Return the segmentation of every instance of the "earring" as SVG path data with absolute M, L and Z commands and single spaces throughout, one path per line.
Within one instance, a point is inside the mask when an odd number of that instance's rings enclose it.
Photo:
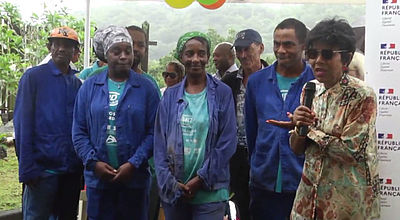
M 343 73 L 348 73 L 349 71 L 348 65 L 347 67 L 345 64 L 342 68 Z

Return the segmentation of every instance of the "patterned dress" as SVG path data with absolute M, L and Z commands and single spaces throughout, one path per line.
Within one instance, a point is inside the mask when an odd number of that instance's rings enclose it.
M 318 219 L 359 220 L 379 218 L 380 214 L 379 185 L 377 148 L 375 122 L 376 118 L 376 97 L 372 89 L 366 86 L 365 83 L 344 73 L 341 79 L 333 88 L 325 89 L 323 84 L 315 80 L 316 90 L 312 107 L 318 119 L 314 126 L 310 127 L 310 131 L 307 136 L 309 139 L 306 143 L 305 160 L 302 178 L 297 191 L 290 219 Z

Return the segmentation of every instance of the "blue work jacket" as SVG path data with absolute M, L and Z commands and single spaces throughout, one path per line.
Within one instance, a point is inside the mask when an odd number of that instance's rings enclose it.
M 115 123 L 119 166 L 129 161 L 135 168 L 132 180 L 125 185 L 130 188 L 144 188 L 148 187 L 150 179 L 147 160 L 152 156 L 153 148 L 153 133 L 155 116 L 159 102 L 159 97 L 155 88 L 149 80 L 131 70 L 129 78 L 126 82 L 125 88 L 120 98 L 116 111 L 116 118 Z M 79 91 L 75 102 L 72 136 L 75 149 L 78 155 L 82 160 L 85 167 L 84 175 L 85 175 L 86 186 L 101 189 L 113 187 L 111 183 L 100 180 L 94 173 L 94 170 L 87 165 L 97 161 L 109 162 L 106 144 L 109 107 L 109 92 L 107 78 L 108 69 L 86 80 Z
M 159 105 L 155 126 L 154 145 L 154 159 L 160 196 L 163 201 L 167 203 L 173 204 L 179 199 L 183 192 L 178 188 L 178 182 L 183 182 L 184 172 L 184 149 L 181 125 L 180 122 L 182 115 L 188 103 L 183 99 L 185 88 L 186 76 L 182 82 L 166 90 Z M 227 85 L 207 74 L 207 100 L 209 115 L 209 127 L 206 142 L 205 157 L 202 167 L 197 171 L 197 175 L 203 180 L 204 190 L 215 190 L 229 187 L 230 174 L 229 173 L 229 160 L 236 150 L 236 120 L 232 95 L 231 90 Z
M 15 138 L 16 142 L 16 149 L 19 161 L 19 181 L 25 182 L 43 175 L 45 170 L 51 170 L 59 172 L 77 172 L 81 171 L 81 162 L 74 152 L 71 135 L 72 117 L 75 98 L 78 91 L 81 85 L 81 81 L 73 75 L 77 72 L 71 69 L 67 74 L 62 74 L 51 59 L 48 63 L 28 69 L 23 75 L 20 80 L 17 94 L 14 115 Z
M 304 62 L 304 69 L 299 78 L 292 84 L 284 102 L 279 88 L 276 75 L 276 70 L 277 62 L 255 73 L 250 76 L 247 86 L 245 104 L 246 133 L 250 159 L 250 185 L 264 190 L 274 191 L 276 184 L 279 160 L 281 161 L 282 186 L 282 191 L 291 192 L 296 191 L 302 174 L 304 160 L 304 156 L 296 156 L 292 151 L 289 144 L 289 131 L 290 130 L 266 123 L 266 120 L 271 119 L 282 121 L 290 121 L 287 116 L 287 112 L 293 113 L 296 108 L 300 105 L 300 97 L 304 84 L 314 78 L 312 70 L 310 66 Z

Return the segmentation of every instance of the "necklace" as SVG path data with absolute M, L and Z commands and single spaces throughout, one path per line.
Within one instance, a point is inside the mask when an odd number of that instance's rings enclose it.
M 113 84 L 118 88 L 116 89 L 121 89 L 121 86 L 126 83 L 126 80 L 122 82 L 117 82 L 110 79 L 109 79 L 112 83 Z

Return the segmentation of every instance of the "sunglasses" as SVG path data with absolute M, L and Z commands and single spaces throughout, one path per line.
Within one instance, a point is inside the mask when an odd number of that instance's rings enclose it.
M 320 50 L 314 49 L 310 49 L 306 50 L 305 54 L 308 59 L 315 59 L 320 55 L 325 59 L 327 60 L 332 59 L 333 55 L 336 53 L 340 53 L 351 52 L 348 50 L 340 50 L 324 49 Z
M 175 79 L 177 76 L 178 75 L 174 72 L 166 72 L 166 71 L 162 73 L 163 78 L 167 78 L 168 76 L 172 79 Z

